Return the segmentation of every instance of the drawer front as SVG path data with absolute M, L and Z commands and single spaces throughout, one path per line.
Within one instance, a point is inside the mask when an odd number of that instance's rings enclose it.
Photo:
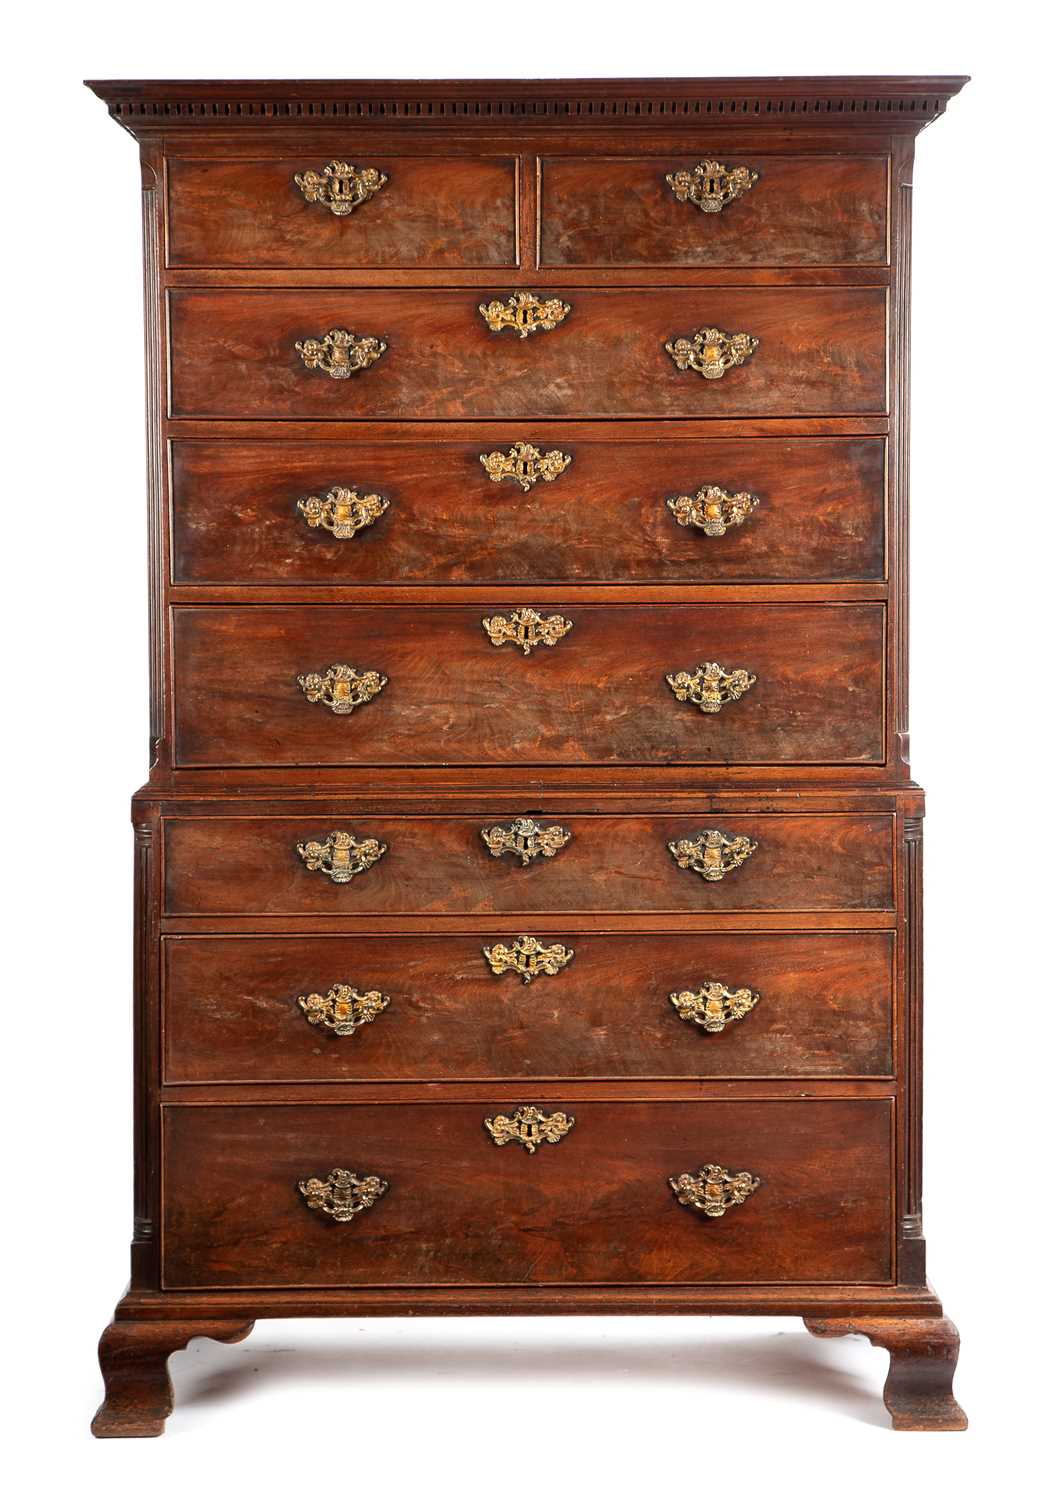
M 179 766 L 548 764 L 573 763 L 866 763 L 881 760 L 883 751 L 884 606 L 880 605 L 556 605 L 544 600 L 537 618 L 572 623 L 557 644 L 494 644 L 484 621 L 513 619 L 513 606 L 502 597 L 491 606 L 184 606 L 174 609 L 176 756 Z M 336 713 L 298 681 L 336 665 L 386 675 L 387 685 L 351 712 Z M 743 691 L 741 679 L 723 691 L 739 695 L 713 713 L 678 697 L 666 678 L 706 663 L 754 674 L 757 681 Z
M 539 816 L 542 826 L 561 824 L 572 837 L 554 857 L 537 856 L 526 867 L 514 856 L 493 857 L 481 836 L 481 830 L 508 825 L 519 810 L 496 806 L 479 817 L 409 817 L 369 813 L 352 817 L 324 810 L 299 817 L 179 818 L 165 820 L 165 910 L 172 915 L 232 915 L 497 914 L 651 912 L 890 910 L 893 905 L 892 814 L 767 814 L 735 810 L 664 816 Z M 324 841 L 335 830 L 387 844 L 387 853 L 347 883 L 335 883 L 325 869 L 307 869 L 296 845 Z M 668 845 L 694 839 L 705 829 L 755 841 L 757 849 L 718 880 L 705 880 L 692 868 L 680 868 Z
M 630 1078 L 884 1077 L 892 1073 L 893 936 L 890 932 L 701 933 L 680 931 L 670 934 L 550 934 L 545 944 L 560 944 L 573 955 L 560 972 L 524 984 L 515 972 L 493 973 L 482 950 L 503 941 L 497 934 L 279 937 L 169 937 L 164 940 L 164 1077 L 168 1083 L 415 1081 Z M 693 1019 L 690 1004 L 676 1006 L 671 996 L 695 996 Z
M 555 328 L 522 338 L 512 331 L 491 332 L 477 305 L 509 294 L 503 287 L 465 290 L 175 290 L 170 293 L 172 414 L 177 417 L 454 419 L 470 418 L 787 416 L 884 413 L 886 406 L 886 293 L 884 288 L 690 288 L 611 290 L 577 288 L 565 293 L 573 311 Z M 759 348 L 716 380 L 677 367 L 664 345 L 708 326 L 758 337 Z M 370 366 L 343 380 L 306 367 L 295 343 L 322 338 L 333 328 L 386 342 L 388 348 Z
M 496 1147 L 483 1121 L 530 1102 L 523 1092 L 458 1104 L 165 1107 L 164 1116 L 163 1279 L 167 1288 L 478 1284 L 887 1282 L 891 1276 L 891 1101 L 870 1099 L 733 1102 L 550 1102 L 575 1122 L 562 1140 L 529 1153 L 516 1142 Z M 710 1163 L 761 1179 L 750 1196 L 715 1219 L 679 1203 L 668 1181 Z M 386 1193 L 345 1223 L 307 1206 L 297 1184 L 337 1168 L 388 1182 Z
M 316 147 L 297 157 L 275 160 L 248 159 L 198 160 L 171 157 L 167 163 L 169 264 L 176 267 L 317 268 L 440 268 L 508 266 L 516 261 L 516 164 L 512 158 L 398 156 L 369 151 L 352 160 L 341 150 L 339 160 L 362 169 L 374 168 L 388 180 L 346 213 L 335 213 L 329 202 L 309 201 L 294 177 L 312 171 L 320 177 L 330 158 Z M 352 197 L 367 189 L 353 184 Z
M 622 432 L 571 438 L 547 427 L 514 432 L 512 441 L 487 428 L 479 440 L 386 443 L 372 439 L 309 442 L 177 441 L 172 444 L 173 578 L 181 584 L 297 584 L 560 582 L 819 582 L 879 580 L 884 577 L 885 438 L 626 439 Z M 491 480 L 479 456 L 497 451 L 507 455 L 514 442 L 529 441 L 542 455 L 559 450 L 570 462 L 558 479 Z M 336 486 L 388 501 L 387 509 L 354 531 L 355 520 L 299 511 L 299 501 L 325 500 Z M 756 498 L 751 515 L 731 508 L 721 517 L 707 513 L 721 502 L 708 495 L 693 520 L 681 525 L 667 503 L 683 496 L 693 500 L 707 487 Z
M 735 148 L 724 165 L 745 166 L 758 175 L 753 185 L 716 211 L 703 211 L 694 200 L 678 198 L 666 176 L 695 169 L 700 162 L 718 160 L 715 150 L 658 157 L 548 157 L 541 162 L 541 262 L 544 266 L 637 267 L 810 266 L 884 264 L 887 259 L 888 162 L 882 157 L 768 156 Z

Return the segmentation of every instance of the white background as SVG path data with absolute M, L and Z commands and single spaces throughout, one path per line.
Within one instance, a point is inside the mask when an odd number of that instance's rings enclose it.
M 1058 267 L 1058 62 L 1040 6 L 824 3 L 610 6 L 439 3 L 431 5 L 141 4 L 22 7 L 5 80 L 5 302 L 4 695 L 7 707 L 5 1050 L 5 1360 L 16 1496 L 65 1482 L 88 1494 L 173 1496 L 195 1483 L 272 1495 L 292 1489 L 535 1497 L 708 1490 L 883 1495 L 1021 1479 L 1051 1437 L 1058 1332 L 1047 1279 L 1058 1270 L 1057 1114 L 1060 981 L 1058 887 L 1060 493 Z M 918 142 L 915 203 L 913 518 L 913 769 L 930 794 L 927 828 L 926 1215 L 931 1275 L 966 1340 L 956 1389 L 972 1420 L 968 1435 L 892 1435 L 877 1397 L 887 1357 L 861 1340 L 813 1341 L 794 1320 L 265 1323 L 235 1349 L 201 1343 L 172 1361 L 179 1403 L 162 1442 L 92 1443 L 87 1427 L 99 1395 L 94 1343 L 123 1287 L 130 1226 L 130 795 L 146 775 L 146 611 L 139 181 L 135 146 L 80 83 L 82 77 L 360 77 L 709 75 L 970 72 L 975 80 Z

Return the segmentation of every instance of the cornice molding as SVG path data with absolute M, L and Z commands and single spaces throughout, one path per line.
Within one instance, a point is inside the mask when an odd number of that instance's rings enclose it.
M 376 81 L 324 80 L 280 81 L 229 80 L 89 81 L 87 85 L 105 102 L 111 115 L 134 134 L 204 127 L 226 128 L 267 123 L 316 127 L 449 124 L 498 126 L 513 123 L 557 124 L 567 128 L 617 123 L 680 127 L 697 121 L 745 123 L 791 121 L 802 124 L 889 126 L 914 131 L 936 119 L 968 80 L 961 76 L 872 77 L 744 78 L 733 79 Z

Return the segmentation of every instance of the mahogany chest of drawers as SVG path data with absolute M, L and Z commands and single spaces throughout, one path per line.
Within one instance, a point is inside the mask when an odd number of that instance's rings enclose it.
M 907 723 L 908 297 L 912 147 L 962 78 L 541 83 L 93 83 L 141 148 L 147 311 L 152 700 L 150 781 L 136 796 L 136 1163 L 132 1282 L 100 1344 L 107 1394 L 93 1428 L 101 1436 L 158 1434 L 171 1407 L 166 1358 L 196 1335 L 241 1339 L 256 1317 L 433 1313 L 738 1312 L 803 1316 L 814 1334 L 863 1333 L 892 1352 L 885 1399 L 898 1428 L 960 1429 L 966 1422 L 950 1391 L 959 1338 L 926 1280 L 921 1217 L 921 792 L 909 776 Z

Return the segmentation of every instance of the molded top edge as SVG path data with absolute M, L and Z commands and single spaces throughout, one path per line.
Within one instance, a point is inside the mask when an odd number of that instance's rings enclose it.
M 532 121 L 572 126 L 621 123 L 663 126 L 705 122 L 874 125 L 917 130 L 937 117 L 968 80 L 963 76 L 900 75 L 705 79 L 439 80 L 166 80 L 88 81 L 87 86 L 106 102 L 110 113 L 135 135 L 147 130 L 242 126 L 267 123 L 326 126 L 339 124 L 494 125 Z

